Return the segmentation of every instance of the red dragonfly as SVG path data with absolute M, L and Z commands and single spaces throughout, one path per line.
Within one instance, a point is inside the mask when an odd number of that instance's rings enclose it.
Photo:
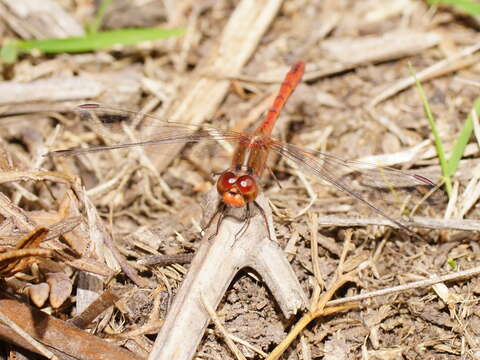
M 249 215 L 251 203 L 255 205 L 264 213 L 255 200 L 260 190 L 258 183 L 265 170 L 269 151 L 274 151 L 289 159 L 311 174 L 326 181 L 366 205 L 379 214 L 411 233 L 414 233 L 400 222 L 350 188 L 340 175 L 345 172 L 360 171 L 363 177 L 374 183 L 386 184 L 390 187 L 398 182 L 407 180 L 411 186 L 420 185 L 435 186 L 433 182 L 420 175 L 386 167 L 380 167 L 370 164 L 353 161 L 347 161 L 325 153 L 302 148 L 279 141 L 271 137 L 273 127 L 284 105 L 302 78 L 305 68 L 305 62 L 296 62 L 286 76 L 274 101 L 263 120 L 253 133 L 249 134 L 209 127 L 201 129 L 180 123 L 166 122 L 146 114 L 112 108 L 96 104 L 85 104 L 78 107 L 81 118 L 86 119 L 97 128 L 114 124 L 138 116 L 152 120 L 158 128 L 156 134 L 136 142 L 119 143 L 114 145 L 53 151 L 50 155 L 76 155 L 107 150 L 175 143 L 184 143 L 208 140 L 224 140 L 237 143 L 230 167 L 219 176 L 216 185 L 223 207 L 246 208 Z

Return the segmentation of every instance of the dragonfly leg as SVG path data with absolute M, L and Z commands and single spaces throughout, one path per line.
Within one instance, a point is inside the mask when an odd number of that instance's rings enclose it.
M 264 220 L 264 223 L 267 230 L 269 239 L 272 241 L 273 241 L 273 239 L 271 235 L 269 224 L 267 218 L 267 216 L 263 208 L 255 201 L 253 201 L 253 203 L 260 212 Z
M 283 188 L 277 177 L 271 168 L 272 167 L 267 167 L 268 171 L 270 175 L 274 180 L 276 182 L 280 189 L 284 189 Z M 256 204 L 257 206 L 259 205 L 257 204 Z
M 210 227 L 217 216 L 219 217 L 217 223 L 215 232 L 211 235 L 210 235 L 208 239 L 210 242 L 210 240 L 218 235 L 220 226 L 225 214 L 226 209 L 226 205 L 224 203 L 220 203 L 215 212 L 210 218 L 207 224 L 202 229 L 202 231 L 206 231 Z
M 248 202 L 245 208 L 245 215 L 243 220 L 243 224 L 239 231 L 235 234 L 235 240 L 233 244 L 232 245 L 245 233 L 248 228 L 250 224 L 251 216 L 252 216 L 251 213 L 250 203 Z

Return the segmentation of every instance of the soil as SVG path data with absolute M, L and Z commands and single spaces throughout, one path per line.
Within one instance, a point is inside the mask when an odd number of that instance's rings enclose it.
M 306 148 L 331 153 L 343 159 L 367 161 L 421 174 L 439 185 L 441 172 L 432 134 L 417 88 L 411 84 L 386 95 L 402 79 L 411 79 L 410 64 L 421 80 L 445 149 L 451 150 L 478 96 L 480 76 L 477 52 L 462 56 L 462 51 L 480 41 L 478 20 L 446 8 L 432 8 L 420 0 L 352 1 L 285 0 L 240 72 L 211 74 L 208 69 L 216 55 L 227 25 L 240 1 L 122 1 L 107 9 L 103 29 L 149 26 L 189 28 L 186 36 L 91 53 L 51 55 L 23 54 L 13 65 L 1 64 L 4 84 L 80 77 L 100 82 L 105 88 L 95 96 L 3 103 L 6 115 L 0 119 L 1 170 L 15 177 L 1 183 L 1 191 L 18 210 L 11 215 L 2 204 L 0 231 L 2 242 L 20 237 L 30 230 L 17 218 L 21 213 L 44 227 L 74 216 L 81 216 L 80 226 L 54 241 L 50 248 L 74 248 L 79 260 L 91 259 L 113 272 L 101 278 L 101 288 L 121 289 L 124 302 L 101 314 L 89 327 L 97 337 L 107 338 L 145 358 L 161 325 L 154 321 L 164 319 L 189 267 L 189 257 L 181 266 L 173 255 L 195 253 L 201 238 L 203 196 L 215 185 L 214 176 L 228 167 L 232 146 L 203 141 L 182 146 L 178 154 L 164 146 L 147 150 L 152 167 L 132 149 L 94 153 L 86 156 L 42 157 L 48 151 L 112 143 L 82 122 L 74 111 L 75 104 L 93 102 L 154 113 L 164 122 L 202 76 L 229 82 L 229 89 L 211 115 L 203 117 L 201 124 L 247 132 L 265 114 L 287 70 L 298 59 L 307 62 L 306 75 L 281 113 L 273 137 Z M 288 258 L 307 296 L 313 299 L 334 284 L 342 272 L 356 277 L 334 293 L 333 300 L 366 293 L 479 266 L 478 204 L 474 189 L 478 189 L 478 138 L 472 135 L 454 181 L 457 198 L 449 201 L 442 186 L 430 195 L 425 187 L 379 181 L 381 171 L 345 174 L 342 168 L 326 170 L 390 216 L 400 219 L 402 215 L 420 216 L 428 220 L 456 219 L 455 227 L 409 227 L 411 231 L 380 225 L 383 216 L 309 173 L 292 167 L 286 160 L 273 153 L 261 186 L 273 209 L 273 218 L 279 246 L 288 249 Z M 365 299 L 354 308 L 314 319 L 289 346 L 280 359 L 480 359 L 479 281 L 476 276 Z M 216 311 L 227 332 L 269 355 L 303 315 L 286 319 L 262 279 L 249 270 L 242 270 L 234 279 Z M 141 288 L 110 262 L 105 250 L 93 250 L 92 226 L 109 233 L 123 258 L 149 286 Z M 220 330 L 211 323 L 197 349 L 197 359 L 235 359 Z M 53 310 L 48 302 L 39 307 L 65 320 L 75 316 L 79 269 L 57 259 L 73 286 L 62 305 Z M 90 2 L 62 0 L 59 5 L 79 23 L 92 18 L 93 6 Z M 33 180 L 34 172 L 47 171 L 68 175 L 69 185 L 52 179 Z M 146 266 L 137 262 L 148 255 L 173 256 L 170 263 Z M 30 267 L 21 268 L 24 282 L 40 283 L 45 279 Z M 318 255 L 312 260 L 312 215 L 318 219 Z M 425 78 L 421 71 L 457 55 L 450 65 Z M 244 344 L 237 344 L 246 359 L 261 359 L 265 357 Z M 0 30 L 4 37 L 20 36 L 4 18 Z M 347 219 L 347 225 L 321 225 L 334 217 Z M 99 217 L 87 214 L 88 205 L 78 192 L 87 196 Z M 358 218 L 373 219 L 368 225 L 348 226 Z M 364 186 L 371 179 L 387 186 Z M 469 219 L 472 229 L 459 229 Z M 344 249 L 346 237 L 351 236 L 348 249 Z M 358 167 L 362 164 L 338 162 Z M 165 167 L 155 170 L 163 160 Z

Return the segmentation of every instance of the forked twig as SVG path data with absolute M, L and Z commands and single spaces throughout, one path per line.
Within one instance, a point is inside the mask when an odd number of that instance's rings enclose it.
M 306 306 L 307 299 L 282 249 L 269 238 L 264 216 L 256 209 L 249 222 L 249 226 L 245 229 L 242 217 L 244 209 L 239 209 L 241 218 L 235 218 L 235 212 L 224 217 L 216 235 L 212 236 L 217 228 L 215 222 L 208 228 L 187 275 L 177 293 L 150 355 L 150 359 L 165 359 L 188 360 L 192 358 L 210 320 L 210 316 L 203 303 L 208 302 L 212 308 L 216 308 L 235 275 L 243 268 L 248 267 L 257 271 L 271 291 L 283 313 L 287 318 Z M 264 197 L 260 195 L 256 200 L 265 211 L 269 224 L 272 230 L 271 214 Z M 213 192 L 209 195 L 216 200 L 211 202 L 208 211 L 215 212 L 210 209 L 215 207 L 218 200 L 217 194 Z M 275 240 L 275 234 L 273 230 L 269 233 Z

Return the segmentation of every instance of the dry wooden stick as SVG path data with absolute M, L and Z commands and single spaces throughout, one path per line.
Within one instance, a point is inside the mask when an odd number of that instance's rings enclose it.
M 84 35 L 84 31 L 82 27 L 70 13 L 65 10 L 56 2 L 52 0 L 45 0 L 40 2 L 25 0 L 4 0 L 0 7 L 0 16 L 21 36 L 26 39 L 36 38 L 40 39 L 53 38 L 62 38 L 70 36 L 80 36 Z
M 452 219 L 436 219 L 417 216 L 409 218 L 402 218 L 402 223 L 411 228 L 424 228 L 440 230 L 453 230 L 476 231 L 480 230 L 480 220 Z M 387 219 L 374 217 L 366 218 L 361 218 L 345 217 L 333 215 L 327 215 L 318 217 L 318 224 L 322 226 L 350 227 L 357 226 L 378 225 L 398 228 L 398 226 Z
M 75 180 L 67 175 L 63 174 L 59 172 L 43 171 L 6 171 L 0 173 L 0 183 L 4 183 L 20 181 L 31 181 L 29 180 L 38 181 L 49 181 L 62 183 L 72 185 L 75 183 Z
M 82 329 L 87 327 L 94 319 L 104 311 L 111 306 L 120 299 L 121 294 L 126 291 L 116 292 L 111 289 L 108 289 L 99 296 L 80 314 L 70 320 L 68 322 L 77 327 Z
M 396 59 L 420 53 L 426 49 L 436 45 L 440 42 L 441 36 L 434 32 L 421 32 L 409 30 L 395 31 L 382 34 L 379 36 L 367 36 L 343 39 L 337 38 L 323 41 L 321 46 L 327 60 L 323 60 L 319 66 L 320 70 L 310 71 L 305 75 L 304 80 L 308 81 L 350 70 L 358 67 Z M 334 62 L 329 59 L 334 59 Z
M 340 304 L 356 302 L 375 297 L 389 295 L 389 294 L 398 293 L 417 288 L 422 288 L 434 285 L 435 284 L 443 282 L 469 278 L 480 274 L 480 267 L 475 267 L 475 268 L 444 275 L 434 277 L 401 285 L 357 295 L 334 300 L 328 302 L 326 306 L 335 306 Z
M 258 346 L 255 346 L 240 338 L 232 334 L 227 334 L 228 337 L 235 342 L 240 344 L 251 350 L 255 352 L 261 356 L 265 358 L 269 355 L 267 354 L 261 350 Z
M 104 258 L 108 265 L 110 259 L 110 264 L 115 261 L 125 274 L 127 276 L 139 287 L 146 287 L 149 285 L 148 281 L 138 275 L 137 271 L 131 266 L 128 263 L 122 254 L 118 250 L 114 243 L 111 235 L 106 228 L 97 211 L 89 199 L 86 193 L 84 192 L 83 196 L 89 222 L 89 228 L 91 240 L 97 251 L 97 255 Z M 109 250 L 104 252 L 105 248 Z
M 158 266 L 164 266 L 177 263 L 178 264 L 183 264 L 190 263 L 194 257 L 194 253 L 188 253 L 184 254 L 171 254 L 151 255 L 143 256 L 137 260 L 137 264 L 149 266 L 155 265 Z
M 440 61 L 417 73 L 416 78 L 420 81 L 428 80 L 472 65 L 478 63 L 478 58 L 474 57 L 469 57 L 480 49 L 480 42 L 466 48 L 452 56 Z M 377 96 L 367 106 L 372 108 L 397 93 L 415 84 L 415 79 L 411 76 L 400 80 L 393 85 L 388 89 Z
M 242 218 L 244 209 L 238 209 L 240 218 L 228 216 L 223 219 L 217 235 L 213 236 L 216 230 L 215 222 L 210 226 L 193 260 L 188 273 L 176 295 L 174 301 L 162 327 L 149 358 L 155 359 L 191 360 L 210 320 L 210 315 L 202 304 L 202 296 L 214 309 L 218 305 L 231 281 L 240 269 L 247 267 L 255 269 L 260 275 L 271 291 L 283 313 L 287 318 L 306 306 L 307 301 L 302 289 L 284 253 L 270 238 L 262 214 L 258 211 L 249 219 L 247 228 Z M 271 221 L 271 214 L 262 195 L 256 200 L 267 211 L 266 215 L 271 229 L 270 234 L 275 237 Z M 213 199 L 208 207 L 209 212 L 215 208 L 219 198 L 215 190 L 209 195 Z
M 14 204 L 7 196 L 0 192 L 0 214 L 6 218 L 12 217 L 16 225 L 23 231 L 28 232 L 34 229 L 37 225 L 34 220 L 31 219 L 24 210 Z
M 19 326 L 4 314 L 0 311 L 0 320 L 14 331 L 26 341 L 28 341 L 31 345 L 33 347 L 42 355 L 49 359 L 56 360 L 58 359 L 54 354 L 38 341 L 31 336 Z
M 70 217 L 53 224 L 47 226 L 48 233 L 45 239 L 45 241 L 51 240 L 69 232 L 76 228 L 80 224 L 82 220 L 80 216 L 73 216 L 75 217 Z M 27 234 L 26 232 L 20 232 L 17 234 L 13 234 L 9 233 L 5 234 L 0 232 L 0 245 L 15 245 L 21 238 Z
M 4 299 L 0 299 L 0 312 L 14 322 L 32 337 L 39 341 L 52 352 L 62 359 L 105 360 L 109 359 L 126 360 L 140 359 L 132 354 L 104 340 L 69 325 L 64 322 L 36 309 L 29 307 L 15 300 Z M 10 342 L 34 352 L 38 353 L 38 350 L 29 342 L 8 327 L 0 324 L 0 337 L 5 341 Z
M 325 288 L 325 285 L 320 268 L 319 262 L 318 247 L 318 214 L 314 213 L 309 216 L 309 224 L 311 236 L 311 251 L 312 265 L 313 273 L 318 284 L 321 289 Z
M 0 89 L 2 96 L 0 99 L 0 105 L 6 105 L 19 104 L 29 102 L 45 102 L 79 100 L 87 98 L 94 98 L 100 95 L 105 89 L 104 85 L 99 80 L 77 77 L 58 77 L 54 78 L 44 79 L 26 83 L 11 81 L 0 82 Z

